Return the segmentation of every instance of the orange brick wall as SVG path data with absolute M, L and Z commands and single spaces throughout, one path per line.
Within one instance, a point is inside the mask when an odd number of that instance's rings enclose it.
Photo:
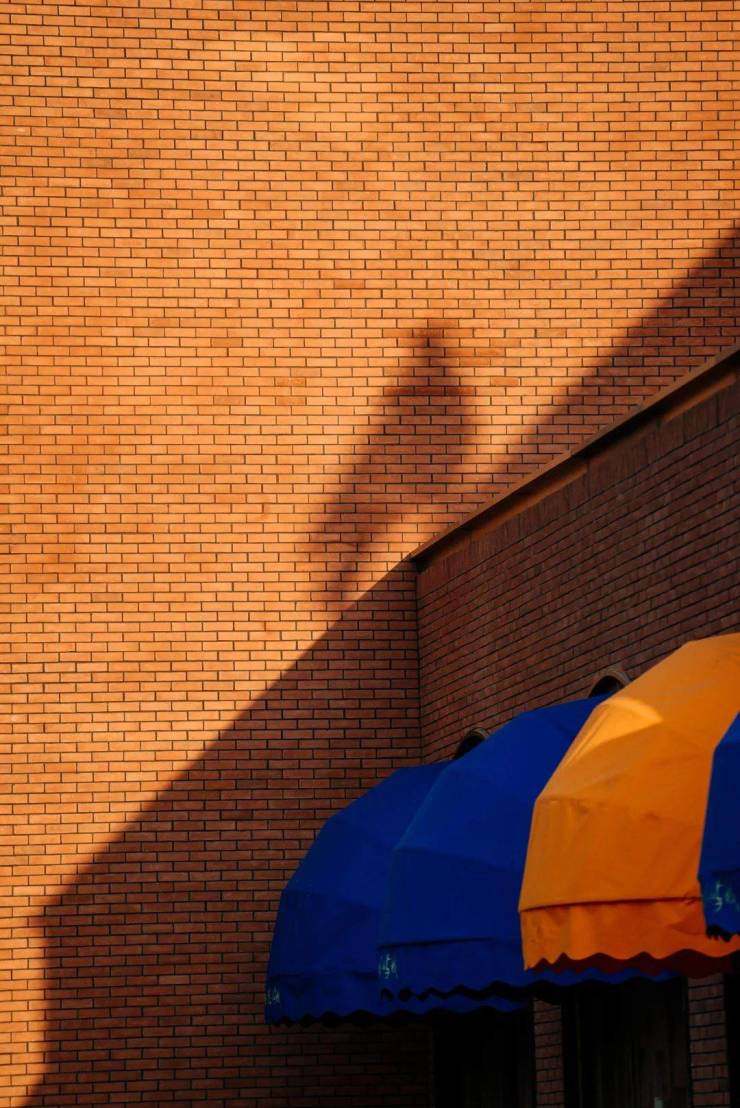
M 61 4 L 2 3 L 3 353 L 8 412 L 5 574 L 12 676 L 4 698 L 4 780 L 0 1106 L 179 1104 L 305 1106 L 425 1104 L 428 1062 L 424 1032 L 367 1029 L 269 1033 L 261 1024 L 261 983 L 276 894 L 325 814 L 396 763 L 420 756 L 413 575 L 397 563 L 416 543 L 736 338 L 734 260 L 737 57 L 734 2 L 355 2 L 351 0 Z

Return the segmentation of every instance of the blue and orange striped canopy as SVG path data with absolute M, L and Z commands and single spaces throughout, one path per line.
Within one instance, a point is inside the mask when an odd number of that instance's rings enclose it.
M 392 853 L 385 908 L 380 927 L 381 966 L 386 990 L 397 996 L 454 995 L 462 990 L 487 991 L 513 997 L 544 983 L 524 968 L 517 908 L 534 800 L 600 700 L 586 699 L 542 708 L 517 715 L 465 756 L 449 764 L 435 782 Z M 571 974 L 541 975 L 551 983 L 572 984 L 578 979 Z M 588 971 L 590 979 L 606 980 L 603 973 Z
M 505 1010 L 516 1007 L 533 987 L 558 987 L 587 977 L 615 981 L 636 973 L 701 975 L 721 970 L 740 946 L 740 698 L 740 633 L 687 643 L 610 698 L 562 704 L 521 714 L 460 760 L 397 772 L 329 820 L 283 894 L 270 958 L 266 1015 L 270 1022 L 397 1011 L 462 1010 L 482 1002 Z

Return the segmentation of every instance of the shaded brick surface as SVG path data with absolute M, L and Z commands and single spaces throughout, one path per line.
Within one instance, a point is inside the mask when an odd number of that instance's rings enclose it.
M 429 756 L 452 750 L 464 728 L 476 724 L 493 727 L 524 708 L 586 694 L 596 674 L 615 665 L 632 677 L 688 639 L 737 629 L 740 606 L 736 553 L 738 517 L 738 388 L 737 381 L 690 410 L 642 429 L 593 459 L 586 470 L 529 508 L 480 534 L 474 530 L 451 551 L 423 566 L 419 582 L 419 622 L 422 728 Z
M 533 1007 L 533 1016 L 535 1051 L 535 1102 L 538 1108 L 563 1108 L 565 1101 L 565 1090 L 563 1060 L 563 1030 L 560 1006 L 536 1000 Z

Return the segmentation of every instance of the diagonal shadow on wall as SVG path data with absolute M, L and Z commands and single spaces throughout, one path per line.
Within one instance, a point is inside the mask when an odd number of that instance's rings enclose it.
M 262 986 L 270 928 L 280 889 L 321 822 L 333 810 L 396 765 L 419 758 L 413 573 L 401 563 L 343 611 L 331 628 L 216 739 L 206 753 L 184 771 L 44 909 L 38 922 L 44 933 L 47 1010 L 45 1072 L 26 1101 L 26 1108 L 113 1104 L 268 1105 L 274 1108 L 420 1105 L 428 1103 L 428 1043 L 424 1025 L 267 1030 L 262 1023 Z M 345 519 L 371 519 L 373 528 L 355 528 L 348 575 L 352 578 L 375 529 L 419 506 L 402 498 L 389 507 L 376 466 L 394 445 L 444 500 L 475 446 L 465 392 L 445 359 L 444 335 L 421 328 L 417 365 L 384 397 L 363 449 L 351 460 L 316 522 L 317 530 L 340 532 Z M 685 368 L 732 341 L 736 333 L 735 238 L 695 270 L 586 377 L 573 382 L 520 436 L 519 448 L 532 452 L 540 441 L 559 440 L 601 387 L 615 387 L 629 407 L 629 376 L 650 366 L 659 375 L 664 351 L 676 342 L 694 351 Z M 341 568 L 327 571 L 323 587 L 334 596 L 347 585 Z M 457 461 L 439 472 L 449 443 Z

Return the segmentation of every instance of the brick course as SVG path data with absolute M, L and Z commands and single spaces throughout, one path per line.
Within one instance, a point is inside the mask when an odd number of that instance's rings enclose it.
M 424 1034 L 381 1029 L 267 1032 L 259 1017 L 265 952 L 279 888 L 327 813 L 420 749 L 413 572 L 399 560 L 418 543 L 735 338 L 737 48 L 733 0 L 527 3 L 306 0 L 85 3 L 2 3 L 3 358 L 8 428 L 4 575 L 8 596 L 5 799 L 0 1107 L 78 1104 L 355 1105 L 426 1103 L 428 1062 Z M 443 704 L 440 744 L 463 722 Z M 509 704 L 525 693 L 514 677 Z

